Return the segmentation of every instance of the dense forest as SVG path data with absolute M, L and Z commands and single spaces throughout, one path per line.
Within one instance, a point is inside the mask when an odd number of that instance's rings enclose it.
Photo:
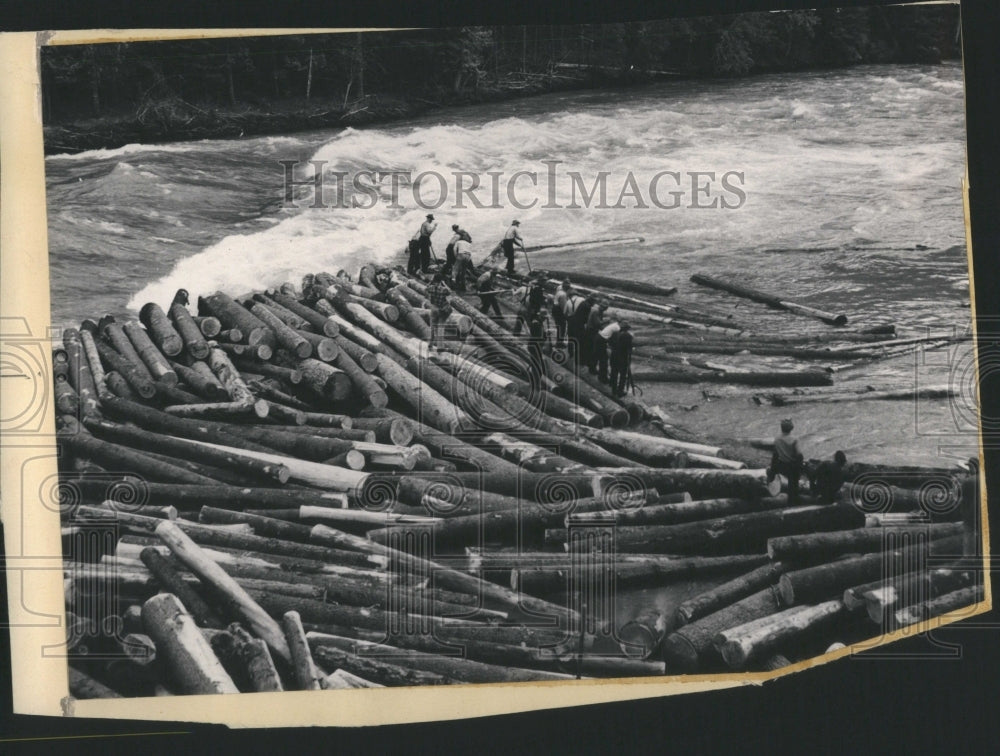
M 665 77 L 731 77 L 766 72 L 873 63 L 932 63 L 960 56 L 957 5 L 921 5 L 754 13 L 621 24 L 459 28 L 398 32 L 377 32 L 45 47 L 41 56 L 46 144 L 49 151 L 107 147 L 129 142 L 271 133 L 381 121 L 455 103 L 490 100 L 559 89 L 630 84 Z

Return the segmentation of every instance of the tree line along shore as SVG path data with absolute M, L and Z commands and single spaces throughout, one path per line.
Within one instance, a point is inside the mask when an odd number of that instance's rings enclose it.
M 934 5 L 811 10 L 730 15 L 619 24 L 474 27 L 405 31 L 55 46 L 41 49 L 42 102 L 47 154 L 116 147 L 129 143 L 241 137 L 383 123 L 454 105 L 496 101 L 560 90 L 625 86 L 669 78 L 712 78 L 880 63 L 935 63 L 960 57 L 958 6 Z

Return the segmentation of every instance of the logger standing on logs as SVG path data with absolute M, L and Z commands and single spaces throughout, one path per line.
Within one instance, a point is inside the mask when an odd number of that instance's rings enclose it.
M 608 378 L 607 373 L 607 357 L 606 342 L 600 340 L 599 333 L 607 324 L 604 317 L 608 307 L 607 303 L 602 302 L 596 307 L 591 309 L 584 330 L 584 336 L 587 346 L 587 363 L 588 371 L 593 375 L 598 375 L 598 365 L 601 365 L 599 381 L 606 383 Z
M 456 272 L 454 277 L 456 284 L 456 290 L 463 293 L 466 289 L 467 283 L 472 283 L 475 279 L 475 272 L 472 264 L 471 247 L 471 238 L 462 238 L 455 243 L 456 263 Z M 465 233 L 463 230 L 459 233 Z
M 515 246 L 519 247 L 524 251 L 523 239 L 519 229 L 520 221 L 515 219 L 507 230 L 501 243 L 502 250 L 507 260 L 506 271 L 508 275 L 514 274 L 514 254 Z
M 431 256 L 431 234 L 437 229 L 437 224 L 434 220 L 434 214 L 427 214 L 426 219 L 421 225 L 415 238 L 417 239 L 419 250 L 419 264 L 421 273 L 427 273 L 430 264 Z
M 791 435 L 794 425 L 791 419 L 783 419 L 780 424 L 781 434 L 775 438 L 771 466 L 768 471 L 768 481 L 772 480 L 776 474 L 785 475 L 788 481 L 788 505 L 793 506 L 799 503 L 799 478 L 802 472 L 803 456 L 799 448 L 797 439 Z
M 567 300 L 563 311 L 566 322 L 566 330 L 569 350 L 571 357 L 576 355 L 580 334 L 576 316 L 578 309 L 584 307 L 585 301 L 583 296 L 573 291 L 567 291 Z
M 431 306 L 431 324 L 429 344 L 432 348 L 439 339 L 438 334 L 439 329 L 451 313 L 451 307 L 447 299 L 452 294 L 444 282 L 444 275 L 440 272 L 436 272 L 433 277 L 431 285 L 427 289 L 427 296 Z
M 521 303 L 513 329 L 514 335 L 520 335 L 523 326 L 529 332 L 532 320 L 541 315 L 545 304 L 545 297 L 544 288 L 546 281 L 544 275 L 540 274 L 532 275 L 532 281 L 515 291 L 515 295 Z M 541 320 L 544 324 L 544 315 Z
M 476 287 L 481 299 L 480 311 L 485 314 L 489 314 L 489 311 L 492 307 L 496 318 L 502 318 L 502 314 L 496 296 L 497 292 L 495 288 L 495 271 L 491 269 L 486 272 L 479 277 L 476 283 Z
M 446 248 L 446 262 L 442 270 L 445 275 L 449 274 L 455 266 L 457 262 L 457 254 L 458 250 L 457 245 L 459 241 L 472 242 L 471 235 L 457 224 L 452 224 L 453 235 Z
M 566 321 L 565 308 L 567 300 L 572 289 L 569 279 L 565 279 L 557 289 L 553 298 L 552 307 L 552 315 L 556 330 L 556 346 L 561 347 L 565 340 L 566 334 Z
M 610 348 L 610 383 L 614 396 L 622 398 L 626 394 L 631 375 L 631 359 L 634 341 L 629 323 L 625 321 L 619 324 L 614 323 L 606 327 L 604 331 L 617 327 L 607 336 Z

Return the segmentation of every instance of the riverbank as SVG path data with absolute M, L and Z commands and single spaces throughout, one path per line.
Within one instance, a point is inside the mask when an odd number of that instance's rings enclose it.
M 498 102 L 547 93 L 580 89 L 636 85 L 674 76 L 668 73 L 626 76 L 590 69 L 577 73 L 533 74 L 474 90 L 457 93 L 443 89 L 424 91 L 411 95 L 377 94 L 347 103 L 326 98 L 285 98 L 280 100 L 240 103 L 234 106 L 194 103 L 176 97 L 145 104 L 135 109 L 66 123 L 44 126 L 45 154 L 72 153 L 96 149 L 111 149 L 134 143 L 174 142 L 288 134 L 319 129 L 379 125 L 454 106 Z

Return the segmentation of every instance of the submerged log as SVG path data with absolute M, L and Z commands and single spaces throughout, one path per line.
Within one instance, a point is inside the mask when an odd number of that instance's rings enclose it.
M 165 660 L 173 678 L 184 693 L 197 694 L 224 693 L 239 693 L 238 689 L 213 652 L 209 643 L 179 600 L 171 594 L 159 594 L 145 601 L 142 610 L 142 618 L 146 632 L 156 643 L 158 655 Z

